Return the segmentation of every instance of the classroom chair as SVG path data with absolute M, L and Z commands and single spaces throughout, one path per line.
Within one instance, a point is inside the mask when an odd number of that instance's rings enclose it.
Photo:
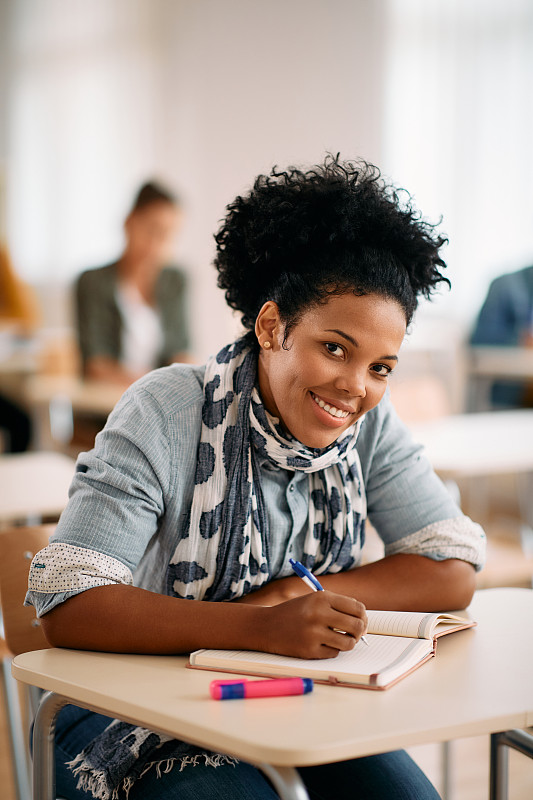
M 35 687 L 19 686 L 10 673 L 12 657 L 21 653 L 49 647 L 33 607 L 24 607 L 23 603 L 27 588 L 29 568 L 33 556 L 48 544 L 49 538 L 54 531 L 55 525 L 42 525 L 34 527 L 13 527 L 0 530 L 0 602 L 4 633 L 2 668 L 2 677 L 16 790 L 18 800 L 26 800 L 31 797 L 31 758 L 29 750 L 29 729 L 39 701 L 40 690 Z

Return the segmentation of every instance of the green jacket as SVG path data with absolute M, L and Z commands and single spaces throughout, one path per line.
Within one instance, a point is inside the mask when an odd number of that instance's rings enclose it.
M 83 272 L 77 280 L 75 286 L 78 340 L 84 369 L 88 359 L 95 356 L 106 356 L 119 360 L 121 356 L 121 347 L 122 321 L 116 299 L 117 275 L 117 262 L 112 264 Z M 156 308 L 160 317 L 163 333 L 163 346 L 154 368 L 167 365 L 172 361 L 176 353 L 186 351 L 189 345 L 186 320 L 185 276 L 177 269 L 168 267 L 162 270 L 157 279 L 155 291 Z

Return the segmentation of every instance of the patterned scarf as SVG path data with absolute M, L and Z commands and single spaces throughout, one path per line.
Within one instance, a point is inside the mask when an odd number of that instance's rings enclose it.
M 355 446 L 361 420 L 347 431 L 343 437 L 325 450 L 314 450 L 303 445 L 284 432 L 277 420 L 269 415 L 261 401 L 256 387 L 257 355 L 244 338 L 225 348 L 207 364 L 204 382 L 205 401 L 202 411 L 202 426 L 188 534 L 181 539 L 170 561 L 167 577 L 167 592 L 182 598 L 222 601 L 241 596 L 270 581 L 268 519 L 263 499 L 259 474 L 259 460 L 265 459 L 284 469 L 303 471 L 309 475 L 309 525 L 304 544 L 303 564 L 317 573 L 334 572 L 351 567 L 360 551 L 360 538 L 366 513 L 365 496 L 358 454 Z
M 257 353 L 245 336 L 219 352 L 206 366 L 201 435 L 198 451 L 194 491 L 187 532 L 179 541 L 167 569 L 167 593 L 184 599 L 222 601 L 239 597 L 260 587 L 271 579 L 268 518 L 261 489 L 260 465 L 265 459 L 283 469 L 308 473 L 309 483 L 309 524 L 303 547 L 302 563 L 317 574 L 346 570 L 358 562 L 364 541 L 366 500 L 356 441 L 363 419 L 348 429 L 341 438 L 325 449 L 317 450 L 307 447 L 291 437 L 266 410 L 257 391 Z M 127 790 L 150 768 L 170 770 L 178 761 L 181 769 L 202 759 L 212 767 L 234 760 L 132 725 L 115 720 L 68 765 L 79 778 L 78 788 L 88 791 L 101 800 L 118 797 L 119 788 Z

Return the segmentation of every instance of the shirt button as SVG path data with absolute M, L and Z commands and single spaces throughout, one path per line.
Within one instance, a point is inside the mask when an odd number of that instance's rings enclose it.
M 290 484 L 289 486 L 289 490 L 290 492 L 294 492 L 295 486 L 294 488 L 294 484 Z

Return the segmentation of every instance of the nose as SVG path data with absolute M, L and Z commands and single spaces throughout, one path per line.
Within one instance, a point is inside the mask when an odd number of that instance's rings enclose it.
M 350 365 L 339 373 L 335 382 L 335 387 L 340 391 L 352 397 L 366 397 L 366 369 L 360 369 Z

